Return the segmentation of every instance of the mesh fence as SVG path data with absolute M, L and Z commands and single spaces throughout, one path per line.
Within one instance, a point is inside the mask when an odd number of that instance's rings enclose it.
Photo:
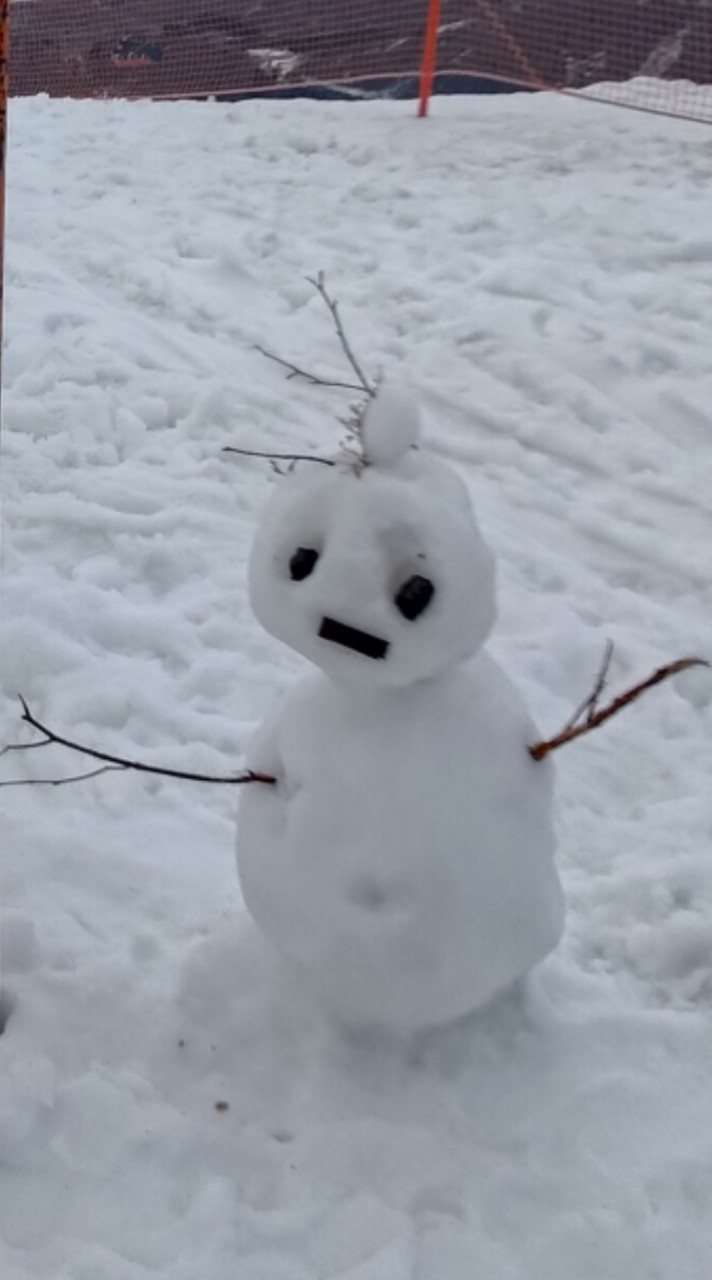
M 11 84 L 13 93 L 84 97 L 174 97 L 224 95 L 295 89 L 306 85 L 351 86 L 354 92 L 415 83 L 421 62 L 429 0 L 11 0 Z M 437 56 L 438 88 L 463 87 L 458 81 L 555 89 L 712 121 L 712 0 L 441 0 Z
M 237 94 L 323 83 L 356 83 L 373 78 L 418 75 L 428 0 L 14 0 L 11 12 L 11 67 L 13 92 L 79 96 L 148 97 Z
M 712 6 L 709 0 L 444 0 L 441 12 L 447 15 L 440 28 L 437 67 L 485 75 L 533 87 L 562 90 L 613 102 L 712 122 Z

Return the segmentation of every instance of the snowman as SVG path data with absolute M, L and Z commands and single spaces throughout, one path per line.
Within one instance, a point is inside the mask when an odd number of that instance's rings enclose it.
M 419 411 L 407 394 L 383 383 L 361 418 L 359 458 L 347 450 L 326 465 L 301 461 L 280 481 L 255 536 L 249 571 L 250 604 L 264 628 L 310 661 L 316 669 L 299 681 L 256 735 L 249 754 L 250 769 L 274 776 L 275 786 L 255 785 L 242 795 L 238 831 L 238 871 L 247 909 L 312 1000 L 341 1025 L 408 1033 L 453 1021 L 483 1006 L 527 975 L 558 943 L 563 923 L 563 900 L 555 865 L 550 764 L 533 760 L 526 747 L 537 735 L 517 690 L 483 647 L 495 620 L 494 559 L 478 528 L 466 490 L 456 473 L 420 446 Z

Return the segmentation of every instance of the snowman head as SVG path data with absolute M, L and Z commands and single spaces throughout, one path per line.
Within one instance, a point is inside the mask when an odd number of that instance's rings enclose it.
M 493 558 L 477 527 L 465 486 L 451 468 L 418 449 L 419 419 L 416 405 L 403 393 L 383 384 L 362 418 L 360 436 L 363 458 L 358 466 L 345 454 L 326 466 L 303 462 L 281 479 L 255 536 L 250 563 L 250 596 L 253 610 L 265 629 L 316 664 L 335 681 L 376 689 L 402 686 L 435 675 L 464 660 L 480 647 L 491 629 L 495 614 Z

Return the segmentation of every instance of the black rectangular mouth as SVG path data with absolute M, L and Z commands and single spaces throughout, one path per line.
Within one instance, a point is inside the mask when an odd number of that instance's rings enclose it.
M 318 633 L 321 638 L 334 642 L 373 659 L 382 659 L 386 657 L 389 647 L 389 642 L 324 616 Z

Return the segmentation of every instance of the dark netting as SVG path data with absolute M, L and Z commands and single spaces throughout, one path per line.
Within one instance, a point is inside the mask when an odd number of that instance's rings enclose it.
M 322 85 L 394 90 L 406 83 L 414 86 L 421 61 L 428 0 L 11 0 L 11 92 L 82 97 L 180 97 L 242 94 Z M 565 90 L 712 121 L 712 44 L 712 3 L 708 0 L 475 0 L 442 0 L 437 55 L 438 87 L 483 87 L 483 82 Z

